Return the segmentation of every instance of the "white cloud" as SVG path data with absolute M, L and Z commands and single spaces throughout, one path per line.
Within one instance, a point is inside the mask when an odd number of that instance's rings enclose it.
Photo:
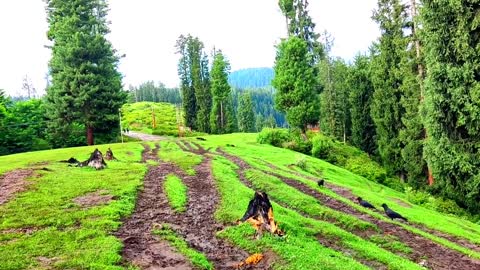
M 174 43 L 180 34 L 191 34 L 200 38 L 205 44 L 208 51 L 215 47 L 223 50 L 231 62 L 232 70 L 250 67 L 273 66 L 275 54 L 274 46 L 285 33 L 285 21 L 277 5 L 277 0 L 181 0 L 169 1 L 147 0 L 111 0 L 109 18 L 112 23 L 109 38 L 120 54 L 127 54 L 120 62 L 120 70 L 124 76 L 124 85 L 137 84 L 147 80 L 162 81 L 168 86 L 178 85 L 177 70 L 178 57 L 175 53 Z M 10 94 L 14 94 L 21 89 L 23 76 L 28 75 L 37 89 L 43 89 L 46 83 L 44 79 L 50 54 L 49 50 L 43 47 L 48 43 L 46 38 L 47 24 L 43 1 L 35 0 L 0 1 L 0 35 L 2 39 L 0 46 L 0 88 L 6 89 Z M 370 20 L 371 12 L 375 6 L 376 0 L 339 0 L 335 1 L 319 0 L 311 0 L 310 5 L 310 13 L 317 25 L 317 32 L 326 29 L 335 37 L 335 44 L 331 54 L 350 59 L 359 51 L 365 51 L 378 34 L 377 26 Z

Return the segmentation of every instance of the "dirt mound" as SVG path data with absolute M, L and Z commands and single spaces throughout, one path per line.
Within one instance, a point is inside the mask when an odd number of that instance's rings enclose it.
M 20 169 L 5 173 L 4 175 L 0 176 L 0 205 L 4 204 L 14 197 L 15 193 L 17 193 L 25 190 L 28 183 L 24 180 L 29 177 L 33 174 L 33 170 L 29 169 Z
M 105 190 L 99 190 L 94 192 L 86 194 L 77 198 L 73 199 L 73 202 L 82 207 L 86 208 L 95 206 L 100 205 L 107 204 L 114 199 L 114 195 L 104 194 L 109 192 Z
M 115 235 L 123 241 L 124 245 L 122 255 L 126 264 L 132 263 L 144 269 L 181 269 L 189 264 L 182 256 L 168 248 L 163 248 L 168 244 L 160 242 L 152 232 L 155 224 L 170 224 L 179 236 L 185 239 L 189 246 L 205 254 L 214 265 L 215 269 L 233 269 L 236 264 L 248 257 L 247 253 L 216 237 L 216 233 L 224 228 L 221 224 L 215 222 L 214 214 L 219 198 L 211 172 L 210 158 L 205 157 L 201 164 L 195 168 L 196 174 L 188 177 L 180 168 L 173 164 L 162 162 L 157 166 L 151 166 L 144 180 L 144 187 L 138 197 L 134 213 L 123 224 Z M 180 177 L 188 188 L 188 201 L 185 213 L 176 213 L 171 209 L 163 189 L 163 182 L 167 175 L 172 173 Z M 146 147 L 143 156 L 144 161 L 153 158 L 158 159 L 152 150 Z

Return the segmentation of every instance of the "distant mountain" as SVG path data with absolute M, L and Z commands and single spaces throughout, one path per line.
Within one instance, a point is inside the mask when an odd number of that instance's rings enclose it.
M 229 77 L 229 82 L 232 87 L 236 88 L 245 89 L 250 88 L 248 89 L 255 88 L 263 88 L 271 85 L 271 82 L 274 76 L 274 70 L 271 68 L 249 68 L 247 69 L 243 69 L 232 72 Z

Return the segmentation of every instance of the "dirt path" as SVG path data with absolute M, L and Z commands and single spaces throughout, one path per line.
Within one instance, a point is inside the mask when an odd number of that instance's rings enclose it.
M 374 224 L 382 230 L 384 234 L 388 234 L 396 236 L 401 242 L 412 248 L 412 253 L 407 255 L 410 260 L 417 262 L 426 261 L 426 266 L 430 269 L 452 269 L 473 270 L 480 269 L 480 261 L 468 257 L 456 251 L 447 248 L 430 240 L 417 235 L 397 225 L 393 224 L 377 219 L 359 211 L 345 204 L 327 196 L 297 181 L 269 171 L 262 171 L 278 178 L 287 184 L 306 194 L 315 198 L 329 208 L 355 216 L 360 219 Z M 219 150 L 218 152 L 239 166 L 240 170 L 239 174 L 242 181 L 251 187 L 251 184 L 244 177 L 243 171 L 252 167 L 242 159 Z M 352 233 L 366 239 L 376 233 L 372 231 L 352 231 Z M 327 241 L 321 242 L 335 249 L 335 245 Z M 401 256 L 405 256 L 405 254 L 397 254 Z
M 123 133 L 123 135 L 129 137 L 137 139 L 144 141 L 158 141 L 166 139 L 166 137 L 148 134 L 132 131 L 127 132 L 129 133 Z
M 191 265 L 186 261 L 184 257 L 171 250 L 165 242 L 161 242 L 152 233 L 153 227 L 157 224 L 170 224 L 175 231 L 188 242 L 189 246 L 205 254 L 214 265 L 215 269 L 233 269 L 235 265 L 245 259 L 249 254 L 216 237 L 217 232 L 224 227 L 214 221 L 214 214 L 219 198 L 211 173 L 210 160 L 207 156 L 195 169 L 196 176 L 188 176 L 179 168 L 173 164 L 162 162 L 157 166 L 150 167 L 144 181 L 144 187 L 138 197 L 134 213 L 125 221 L 120 229 L 115 235 L 123 241 L 124 247 L 122 254 L 125 264 L 131 263 L 143 269 L 191 269 Z M 188 200 L 186 213 L 179 214 L 172 211 L 163 190 L 163 181 L 169 173 L 173 173 L 182 178 L 188 189 Z M 147 146 L 143 160 L 156 159 L 155 151 L 149 151 Z
M 25 190 L 25 189 L 28 184 L 29 183 L 24 180 L 29 177 L 33 174 L 33 169 L 17 169 L 19 170 L 14 170 L 6 173 L 0 177 L 0 205 L 4 204 L 14 197 L 16 193 L 20 192 Z

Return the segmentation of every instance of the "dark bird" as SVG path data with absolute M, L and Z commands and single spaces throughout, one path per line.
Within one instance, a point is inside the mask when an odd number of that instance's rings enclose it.
M 201 137 L 196 137 L 196 139 L 202 141 L 206 141 L 206 139 Z
M 386 215 L 392 219 L 393 221 L 395 218 L 404 219 L 402 220 L 407 221 L 407 219 L 406 218 L 402 216 L 398 213 L 394 211 L 389 208 L 388 207 L 384 202 L 382 205 L 383 209 L 384 208 Z
M 322 186 L 320 187 L 324 186 L 324 181 L 325 183 L 324 179 L 321 179 L 317 181 L 318 186 Z
M 367 201 L 362 199 L 361 197 L 357 197 L 357 201 L 358 201 L 360 205 L 366 208 L 376 209 L 372 204 Z

